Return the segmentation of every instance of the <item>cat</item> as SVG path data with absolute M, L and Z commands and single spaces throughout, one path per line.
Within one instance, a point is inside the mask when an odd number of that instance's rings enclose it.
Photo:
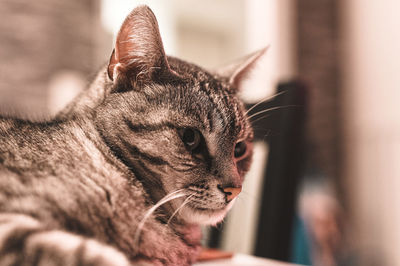
M 221 221 L 231 207 L 240 191 L 251 161 L 253 132 L 244 107 L 236 94 L 243 88 L 243 81 L 265 53 L 264 49 L 225 67 L 211 72 L 165 54 L 155 16 L 146 5 L 134 9 L 122 24 L 109 62 L 98 74 L 91 86 L 51 120 L 44 122 L 34 122 L 4 116 L 0 118 L 0 265 L 189 265 L 195 262 L 200 250 L 200 225 L 214 225 Z

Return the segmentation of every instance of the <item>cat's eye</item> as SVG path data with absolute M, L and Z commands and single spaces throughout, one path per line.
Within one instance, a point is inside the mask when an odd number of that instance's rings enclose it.
M 180 133 L 182 141 L 186 146 L 188 148 L 192 151 L 194 151 L 199 147 L 201 140 L 201 136 L 199 131 L 194 129 L 186 128 L 187 129 L 182 129 Z
M 247 147 L 246 143 L 243 141 L 236 143 L 234 150 L 234 156 L 235 158 L 239 158 L 243 156 L 246 153 Z

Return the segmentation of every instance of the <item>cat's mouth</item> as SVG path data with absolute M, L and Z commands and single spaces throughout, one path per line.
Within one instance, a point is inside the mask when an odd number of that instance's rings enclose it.
M 210 212 L 217 212 L 224 211 L 226 208 L 228 204 L 227 203 L 224 207 L 214 208 L 202 206 L 198 206 L 195 204 L 188 204 L 188 207 L 190 207 L 194 209 L 199 211 Z
M 176 199 L 172 204 L 172 210 L 168 222 L 172 221 L 173 219 L 177 219 L 187 223 L 208 225 L 212 224 L 214 225 L 222 220 L 233 205 L 236 197 L 242 188 L 240 187 L 236 189 L 227 187 L 223 188 L 217 184 L 218 180 L 213 181 L 203 182 L 196 184 L 191 184 L 186 187 L 171 193 L 161 200 L 158 204 L 162 204 L 170 200 Z
M 197 224 L 210 225 L 214 225 L 222 221 L 226 214 L 230 209 L 233 205 L 235 200 L 228 202 L 224 201 L 220 201 L 207 204 L 205 202 L 201 203 L 195 201 L 187 203 L 180 213 L 180 218 L 189 223 Z

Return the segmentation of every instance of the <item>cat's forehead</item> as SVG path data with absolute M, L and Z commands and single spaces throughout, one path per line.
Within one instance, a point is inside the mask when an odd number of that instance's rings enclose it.
M 236 95 L 236 90 L 229 83 L 229 79 L 221 77 L 198 66 L 173 57 L 168 57 L 168 61 L 172 70 L 184 77 L 184 81 L 166 87 L 170 95 L 168 102 L 168 108 L 175 106 L 176 110 L 181 110 L 181 113 L 186 114 L 200 122 L 208 131 L 234 137 L 239 138 L 245 137 L 248 127 L 243 105 Z
M 215 77 L 208 73 L 204 72 L 200 74 L 199 72 L 196 80 L 186 85 L 186 97 L 192 101 L 193 106 L 197 106 L 199 114 L 207 128 L 211 133 L 215 133 L 234 136 L 236 138 L 240 138 L 245 137 L 248 127 L 244 107 L 242 103 L 230 86 L 225 80 Z
M 182 76 L 187 78 L 193 83 L 199 84 L 205 88 L 215 90 L 216 93 L 223 90 L 228 92 L 234 93 L 233 89 L 230 85 L 227 78 L 220 77 L 201 67 L 173 57 L 168 57 L 168 61 L 172 70 L 176 72 Z

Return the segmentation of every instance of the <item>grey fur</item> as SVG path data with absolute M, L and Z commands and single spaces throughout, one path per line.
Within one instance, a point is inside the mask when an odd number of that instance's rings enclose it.
M 154 16 L 147 7 L 139 7 L 131 13 L 125 24 L 132 28 L 129 17 L 140 21 L 143 28 L 156 37 L 147 39 L 156 43 L 141 43 L 141 54 L 129 53 L 134 57 L 121 64 L 114 55 L 109 65 L 104 67 L 90 87 L 55 118 L 49 122 L 37 123 L 9 118 L 0 118 L 0 265 L 125 265 L 147 263 L 158 265 L 187 265 L 194 262 L 200 249 L 200 237 L 199 224 L 215 224 L 222 219 L 233 203 L 226 200 L 226 196 L 219 187 L 240 186 L 250 163 L 252 131 L 244 113 L 243 105 L 236 96 L 236 87 L 229 83 L 230 77 L 221 77 L 178 59 L 165 56 L 162 46 Z M 204 146 L 200 156 L 194 156 L 182 141 L 179 131 L 186 128 L 196 129 L 201 133 Z M 134 242 L 138 226 L 147 211 L 166 195 L 180 189 L 184 190 L 187 196 L 175 199 L 163 205 L 146 220 L 140 234 L 138 245 Z M 234 145 L 240 141 L 246 141 L 248 149 L 246 156 L 238 160 L 233 157 Z M 159 55 L 145 56 L 147 47 L 161 49 Z M 168 218 L 185 202 L 185 204 L 167 225 Z M 143 42 L 143 38 L 131 36 L 129 40 Z M 249 69 L 248 58 L 243 69 Z

